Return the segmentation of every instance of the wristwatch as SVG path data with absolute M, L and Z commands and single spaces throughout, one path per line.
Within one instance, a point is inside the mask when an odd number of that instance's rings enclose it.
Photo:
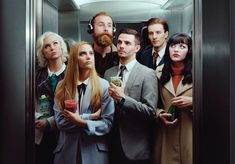
M 120 101 L 118 102 L 122 105 L 123 105 L 125 101 L 125 97 L 122 97 Z

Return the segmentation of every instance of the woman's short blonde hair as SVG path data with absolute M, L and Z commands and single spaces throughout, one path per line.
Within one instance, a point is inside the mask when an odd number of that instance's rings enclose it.
M 47 65 L 48 64 L 46 59 L 45 58 L 42 50 L 43 50 L 44 43 L 44 39 L 48 37 L 48 36 L 52 36 L 56 38 L 58 40 L 62 50 L 62 61 L 65 62 L 66 62 L 68 57 L 68 53 L 66 43 L 65 43 L 63 38 L 59 35 L 56 33 L 48 31 L 48 32 L 43 33 L 38 39 L 37 42 L 36 50 L 37 56 L 38 66 L 41 67 L 46 67 Z

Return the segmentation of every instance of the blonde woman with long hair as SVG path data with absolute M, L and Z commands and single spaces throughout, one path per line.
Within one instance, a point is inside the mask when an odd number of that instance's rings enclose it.
M 109 96 L 108 91 L 109 83 L 97 75 L 94 62 L 94 52 L 91 45 L 86 42 L 82 41 L 74 45 L 71 50 L 65 75 L 64 79 L 58 85 L 56 90 L 55 103 L 54 107 L 56 124 L 60 131 L 59 141 L 56 149 L 55 150 L 55 157 L 54 164 L 92 164 L 96 163 L 103 164 L 108 164 L 108 148 L 107 141 L 108 143 L 107 135 L 111 129 L 114 111 L 114 104 L 113 99 Z M 66 108 L 65 104 L 65 100 L 74 100 L 78 103 L 76 110 L 73 112 Z M 79 86 L 84 86 L 80 96 L 79 91 Z

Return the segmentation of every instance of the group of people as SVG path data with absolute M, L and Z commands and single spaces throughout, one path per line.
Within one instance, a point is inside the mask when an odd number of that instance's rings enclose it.
M 36 75 L 36 98 L 35 121 L 35 139 L 36 149 L 35 160 L 36 164 L 156 164 L 192 164 L 192 117 L 193 113 L 192 104 L 192 41 L 188 35 L 183 33 L 173 34 L 168 40 L 169 30 L 167 20 L 156 18 L 149 19 L 146 25 L 151 46 L 139 52 L 141 48 L 141 37 L 135 29 L 126 28 L 119 30 L 116 47 L 113 42 L 116 31 L 116 26 L 111 16 L 105 12 L 100 12 L 91 19 L 88 26 L 88 32 L 93 36 L 93 44 L 83 41 L 76 42 L 69 50 L 62 37 L 52 32 L 46 32 L 38 38 L 37 49 L 38 68 Z M 64 100 L 75 100 L 76 104 L 74 112 L 67 106 Z M 112 81 L 112 77 L 120 77 L 122 85 L 117 85 Z

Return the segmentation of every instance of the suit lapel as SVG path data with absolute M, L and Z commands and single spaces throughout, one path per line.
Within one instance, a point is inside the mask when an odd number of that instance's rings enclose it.
M 81 106 L 81 111 L 80 109 L 81 113 L 88 113 L 88 111 L 90 104 L 90 96 L 91 92 L 90 94 L 91 88 L 90 81 L 89 79 L 88 84 L 86 87 L 85 93 L 83 97 L 82 105 Z
M 106 77 L 105 76 L 106 80 L 109 80 L 107 81 L 111 82 L 111 79 L 109 79 L 113 76 L 117 76 L 118 71 L 119 67 L 120 66 L 116 66 L 112 68 L 111 67 L 110 73 L 109 71 Z
M 50 95 L 54 95 L 53 91 L 52 90 L 51 83 L 49 75 L 46 80 L 45 79 L 43 86 L 44 84 L 44 87 L 48 90 Z
M 119 66 L 115 66 L 112 73 L 112 76 L 117 76 L 118 70 L 119 70 Z
M 159 66 L 163 64 L 164 62 L 164 58 L 162 58 L 158 65 Z
M 149 68 L 155 69 L 155 67 L 153 63 L 153 59 L 152 50 L 149 52 L 148 59 L 148 63 L 150 64 L 147 64 L 151 67 Z
M 172 81 L 172 78 L 170 78 L 170 80 L 163 86 L 162 87 L 166 88 L 174 97 L 175 95 L 175 93 Z M 156 72 L 158 78 L 159 80 L 162 74 L 162 70 L 164 66 L 165 65 L 161 65 L 157 67 Z
M 129 89 L 128 88 L 132 86 L 137 76 L 136 75 L 140 73 L 140 70 L 139 63 L 137 62 L 132 69 L 132 71 L 131 71 L 129 76 L 125 85 L 125 90 L 124 88 L 125 92 Z

